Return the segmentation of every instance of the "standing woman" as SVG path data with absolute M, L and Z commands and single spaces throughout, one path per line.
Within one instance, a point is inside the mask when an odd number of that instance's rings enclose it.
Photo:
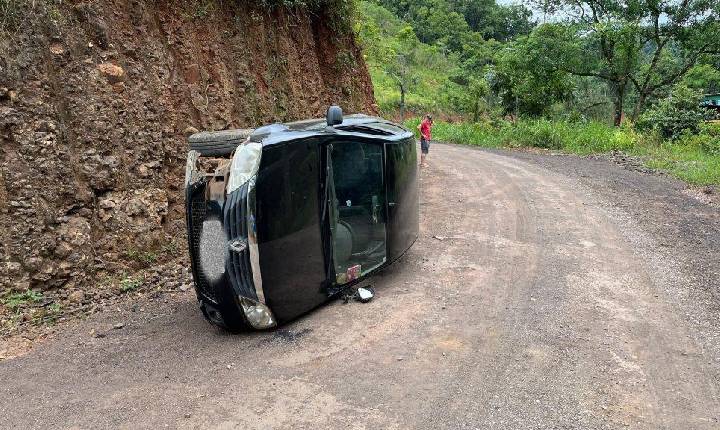
M 421 137 L 421 161 L 420 166 L 425 168 L 426 164 L 426 157 L 429 152 L 429 149 L 431 137 L 431 132 L 433 124 L 432 116 L 428 114 L 423 119 L 418 127 L 420 131 Z

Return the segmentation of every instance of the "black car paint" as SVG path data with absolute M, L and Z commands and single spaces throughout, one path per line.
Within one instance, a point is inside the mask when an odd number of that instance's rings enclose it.
M 280 323 L 294 318 L 327 301 L 335 277 L 329 262 L 330 256 L 321 221 L 326 166 L 327 160 L 323 156 L 325 145 L 340 144 L 349 138 L 385 146 L 385 170 L 387 190 L 386 218 L 388 222 L 388 258 L 383 267 L 401 256 L 414 242 L 418 233 L 418 200 L 416 176 L 417 157 L 413 138 L 395 142 L 380 141 L 376 138 L 343 135 L 310 138 L 303 141 L 284 144 L 265 149 L 257 182 L 257 215 L 260 264 L 267 303 Z
M 320 193 L 321 175 L 319 139 L 313 138 L 302 142 L 294 142 L 265 149 L 263 153 L 256 186 L 258 241 L 263 287 L 267 304 L 280 322 L 287 321 L 319 305 L 329 298 L 322 288 L 326 280 L 326 268 L 320 218 L 321 198 Z
M 360 279 L 364 279 L 395 261 L 414 243 L 418 234 L 418 216 L 417 159 L 414 136 L 410 133 L 389 123 L 382 124 L 404 132 L 396 133 L 374 128 L 365 121 L 358 127 L 347 121 L 349 128 L 333 130 L 319 128 L 312 123 L 316 130 L 279 125 L 274 125 L 258 129 L 252 139 L 263 142 L 263 152 L 255 186 L 256 205 L 254 209 L 259 255 L 259 263 L 265 301 L 279 323 L 287 322 L 326 302 L 341 289 L 336 288 L 328 217 L 322 217 L 326 212 L 327 147 L 350 140 L 382 145 L 386 191 L 385 206 L 387 259 L 384 264 Z M 214 311 L 220 297 L 228 298 L 229 292 L 256 300 L 257 295 L 246 291 L 253 278 L 249 265 L 239 265 L 231 259 L 226 262 L 226 274 L 212 284 L 205 280 L 197 262 L 197 237 L 199 213 L 209 214 L 218 212 L 226 225 L 237 211 L 239 189 L 230 194 L 222 201 L 203 201 L 201 196 L 207 192 L 202 181 L 187 188 L 187 219 L 193 274 L 199 298 L 206 316 Z M 225 225 L 229 240 L 248 234 Z M 238 283 L 239 276 L 245 278 L 244 287 Z

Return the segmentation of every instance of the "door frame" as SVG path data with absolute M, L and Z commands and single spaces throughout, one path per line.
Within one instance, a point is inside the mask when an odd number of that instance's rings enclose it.
M 326 288 L 329 295 L 333 295 L 361 281 L 387 265 L 390 260 L 389 246 L 388 242 L 390 238 L 389 227 L 390 229 L 387 171 L 387 148 L 388 142 L 384 139 L 370 138 L 352 133 L 342 133 L 322 141 L 317 147 L 320 152 L 321 170 L 322 177 L 320 182 L 322 187 L 319 191 L 321 232 L 324 245 L 326 273 Z M 385 256 L 383 262 L 366 273 L 351 281 L 344 284 L 338 284 L 334 258 L 334 238 L 332 232 L 330 210 L 330 187 L 335 187 L 332 165 L 332 145 L 342 144 L 343 141 L 351 141 L 371 145 L 382 145 L 380 173 L 383 185 L 383 218 L 385 226 L 384 233 L 384 240 Z M 333 182 L 327 177 L 332 174 Z

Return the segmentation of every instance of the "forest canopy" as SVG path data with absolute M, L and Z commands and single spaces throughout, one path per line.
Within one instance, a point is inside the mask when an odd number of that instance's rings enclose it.
M 398 112 L 402 109 L 414 112 L 434 111 L 450 117 L 460 117 L 470 120 L 508 116 L 586 118 L 620 125 L 626 119 L 636 121 L 682 86 L 699 101 L 703 93 L 720 92 L 720 0 L 531 0 L 515 4 L 499 4 L 492 0 L 375 0 L 358 2 L 355 30 L 365 49 L 382 112 Z

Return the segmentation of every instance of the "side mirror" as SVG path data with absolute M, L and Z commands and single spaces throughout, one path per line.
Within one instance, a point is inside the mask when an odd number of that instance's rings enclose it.
M 343 120 L 343 111 L 339 106 L 333 105 L 328 108 L 326 115 L 327 126 L 332 126 L 342 124 Z

